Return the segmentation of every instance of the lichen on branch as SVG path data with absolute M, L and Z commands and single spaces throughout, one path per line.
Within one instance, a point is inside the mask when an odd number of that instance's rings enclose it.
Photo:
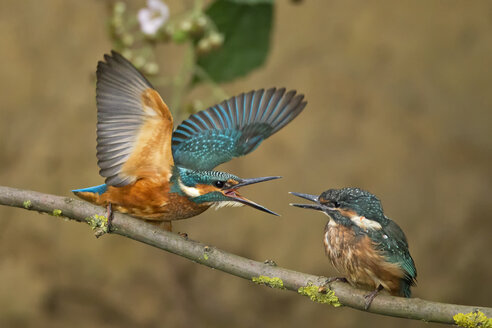
M 206 266 L 261 284 L 277 289 L 294 291 L 309 298 L 313 301 L 337 307 L 341 305 L 364 311 L 366 291 L 360 290 L 342 282 L 332 282 L 329 288 L 323 285 L 327 278 L 290 270 L 271 264 L 275 261 L 260 262 L 245 258 L 160 229 L 156 226 L 120 213 L 113 213 L 111 224 L 111 233 L 115 233 L 181 256 Z M 492 308 L 441 303 L 419 299 L 405 298 L 383 295 L 378 295 L 373 301 L 368 312 L 389 316 L 434 322 L 459 325 L 463 327 L 491 327 Z M 95 230 L 97 236 L 108 232 L 106 209 L 83 201 L 31 191 L 0 186 L 0 204 L 49 214 L 87 223 Z

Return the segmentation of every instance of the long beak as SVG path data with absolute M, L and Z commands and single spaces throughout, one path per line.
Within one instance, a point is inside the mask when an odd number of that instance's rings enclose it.
M 244 179 L 240 182 L 232 187 L 234 188 L 232 189 L 237 189 L 244 186 L 258 183 L 272 180 L 281 178 L 281 176 L 271 176 L 267 177 L 262 177 L 256 178 Z
M 241 187 L 249 185 L 272 180 L 282 178 L 279 176 L 271 176 L 269 177 L 262 177 L 258 178 L 244 179 L 240 182 L 232 187 L 229 191 L 224 194 L 230 198 L 230 199 L 252 207 L 261 211 L 274 215 L 278 216 L 280 215 L 254 202 L 243 197 L 235 191 Z
M 279 216 L 280 215 L 258 204 L 239 195 L 235 196 L 229 196 L 230 199 L 241 203 L 247 205 L 264 212 L 277 216 Z
M 321 206 L 319 205 L 318 200 L 318 196 L 314 195 L 299 193 L 294 192 L 290 192 L 290 194 L 316 203 L 317 204 L 306 204 L 290 203 L 291 206 L 299 207 L 300 208 L 311 209 L 321 211 L 323 210 Z

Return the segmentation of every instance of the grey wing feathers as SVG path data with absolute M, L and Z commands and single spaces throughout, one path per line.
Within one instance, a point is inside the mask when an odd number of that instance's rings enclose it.
M 97 81 L 96 96 L 98 112 L 97 137 L 97 156 L 101 176 L 106 178 L 106 185 L 123 186 L 134 181 L 134 177 L 119 175 L 121 168 L 130 155 L 140 127 L 143 122 L 145 114 L 142 110 L 141 96 L 143 91 L 153 87 L 142 74 L 129 62 L 119 54 L 113 51 L 111 55 L 104 55 L 105 61 L 99 61 L 97 68 Z

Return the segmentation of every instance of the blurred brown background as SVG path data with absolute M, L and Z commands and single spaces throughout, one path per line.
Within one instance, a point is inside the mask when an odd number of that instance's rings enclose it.
M 492 140 L 491 136 L 492 84 L 490 65 L 492 50 L 492 2 L 435 1 L 414 1 L 410 2 L 306 1 L 298 5 L 285 1 L 278 1 L 271 53 L 265 66 L 247 77 L 223 86 L 230 95 L 260 87 L 285 86 L 303 91 L 310 103 L 302 115 L 251 155 L 219 167 L 244 177 L 282 175 L 285 179 L 260 185 L 244 191 L 253 199 L 283 215 L 279 219 L 247 208 L 210 210 L 198 217 L 175 224 L 175 230 L 187 232 L 191 238 L 255 260 L 273 259 L 281 266 L 314 274 L 327 275 L 336 274 L 324 255 L 321 238 L 326 217 L 287 206 L 294 199 L 287 191 L 318 193 L 330 187 L 357 186 L 370 190 L 381 198 L 387 214 L 398 222 L 407 234 L 419 274 L 414 296 L 436 301 L 492 306 L 492 223 L 491 182 Z M 269 289 L 118 236 L 107 236 L 96 240 L 87 226 L 17 209 L 0 207 L 0 327 L 219 327 L 357 327 L 362 325 L 425 327 L 433 325 L 324 306 L 292 293 Z M 71 189 L 101 184 L 95 157 L 95 129 L 96 125 L 94 73 L 96 64 L 111 47 L 105 30 L 106 6 L 104 1 L 10 0 L 0 3 L 0 184 L 69 196 Z M 159 47 L 156 52 L 163 70 L 179 61 L 180 50 Z M 171 97 L 168 89 L 159 87 L 164 99 Z M 207 93 L 207 87 L 196 91 L 196 95 Z M 177 1 L 169 2 L 172 13 Z

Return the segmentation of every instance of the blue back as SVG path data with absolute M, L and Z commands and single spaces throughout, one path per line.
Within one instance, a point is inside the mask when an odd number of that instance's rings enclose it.
M 261 142 L 282 128 L 297 116 L 306 106 L 303 95 L 296 95 L 296 91 L 285 92 L 285 88 L 278 89 L 272 88 L 265 91 L 264 89 L 253 91 L 233 97 L 207 109 L 192 115 L 176 128 L 172 137 L 172 149 L 175 165 L 197 170 L 210 170 L 220 164 L 228 161 L 235 157 L 246 155 L 258 147 Z
M 87 192 L 96 193 L 100 195 L 106 192 L 107 190 L 107 186 L 106 184 L 102 184 L 102 185 L 95 186 L 81 189 L 72 190 L 72 192 L 76 193 L 81 192 Z

